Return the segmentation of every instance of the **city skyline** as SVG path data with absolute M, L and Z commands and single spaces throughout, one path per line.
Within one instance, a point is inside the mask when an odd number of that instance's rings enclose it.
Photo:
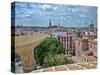
M 97 25 L 97 7 L 95 6 L 87 6 L 71 5 L 57 4 L 41 3 L 21 2 L 13 2 L 11 5 L 11 71 L 14 73 L 27 73 L 31 72 L 31 73 L 35 72 L 39 72 L 58 71 L 77 70 L 92 69 L 97 68 L 98 60 L 97 49 L 98 43 L 98 39 L 97 32 L 98 34 Z
M 90 19 L 90 16 L 93 22 L 95 27 L 97 26 L 97 7 L 91 6 L 93 7 L 87 6 L 71 5 L 58 4 L 54 4 L 38 3 L 34 3 L 26 2 L 20 3 L 22 2 L 17 2 L 13 4 L 12 7 L 12 11 L 14 10 L 13 5 L 15 6 L 15 12 L 12 12 L 12 16 L 11 17 L 13 21 L 15 18 L 15 25 L 31 26 L 39 26 L 43 27 L 41 26 L 47 27 L 50 20 L 51 20 L 53 26 L 54 25 L 58 25 L 60 24 L 61 26 L 68 27 L 87 27 L 88 25 L 88 23 Z

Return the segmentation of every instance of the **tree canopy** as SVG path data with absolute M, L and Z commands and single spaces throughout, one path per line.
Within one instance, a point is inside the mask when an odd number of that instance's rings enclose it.
M 34 52 L 34 56 L 37 63 L 39 65 L 43 67 L 46 67 L 58 65 L 67 64 L 68 62 L 67 61 L 70 61 L 68 59 L 64 57 L 64 49 L 65 51 L 63 44 L 55 38 L 50 37 L 48 38 L 47 38 L 40 43 L 40 44 L 35 47 Z M 70 63 L 72 63 L 72 61 L 69 62 Z

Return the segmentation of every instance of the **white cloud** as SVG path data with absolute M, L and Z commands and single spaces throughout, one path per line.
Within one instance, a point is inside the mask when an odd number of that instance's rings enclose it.
M 57 7 L 54 7 L 54 10 L 57 10 Z
M 75 7 L 71 8 L 67 8 L 67 10 L 72 12 L 75 13 L 79 12 L 84 13 L 89 13 L 89 8 L 85 7 Z
M 72 8 L 72 12 L 77 12 L 81 9 L 78 8 Z
M 86 18 L 88 16 L 85 14 L 77 14 L 82 18 Z
M 43 5 L 40 7 L 44 10 L 50 11 L 53 10 L 57 10 L 57 7 L 52 5 L 46 4 L 44 5 Z
M 47 5 L 43 5 L 42 7 L 44 10 L 48 8 L 51 8 L 53 6 L 49 5 L 45 4 Z

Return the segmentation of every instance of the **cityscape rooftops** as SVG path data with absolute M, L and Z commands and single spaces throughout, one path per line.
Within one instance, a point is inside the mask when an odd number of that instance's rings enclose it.
M 69 37 L 73 35 L 66 33 L 68 32 L 54 32 L 53 31 L 52 36 L 57 37 L 59 36 L 64 37 Z

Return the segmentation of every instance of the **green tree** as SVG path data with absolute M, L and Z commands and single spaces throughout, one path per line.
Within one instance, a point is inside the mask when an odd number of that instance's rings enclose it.
M 65 64 L 69 63 L 73 63 L 71 62 L 70 61 L 70 60 L 64 57 L 64 48 L 62 43 L 56 39 L 51 37 L 50 37 L 48 38 L 47 38 L 40 43 L 40 44 L 35 47 L 34 52 L 34 56 L 36 60 L 37 64 L 43 67 L 47 67 L 52 66 Z
M 44 59 L 42 67 L 46 67 L 59 65 L 70 64 L 74 63 L 73 62 L 72 60 L 65 57 L 64 56 L 63 54 L 59 54 L 51 55 L 53 54 L 48 54 Z

